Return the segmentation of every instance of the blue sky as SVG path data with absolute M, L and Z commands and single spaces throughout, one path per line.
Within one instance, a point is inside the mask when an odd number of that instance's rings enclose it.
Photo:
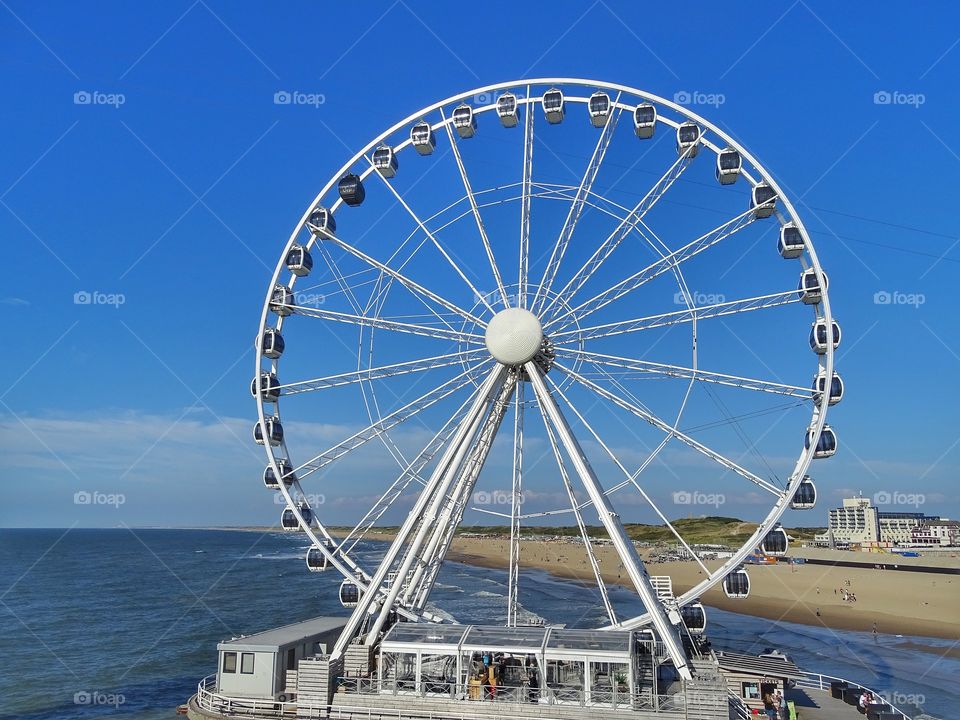
M 248 438 L 255 411 L 247 390 L 260 309 L 273 267 L 294 224 L 326 180 L 369 139 L 416 109 L 472 87 L 524 77 L 587 77 L 628 84 L 668 98 L 693 97 L 696 110 L 733 134 L 771 171 L 798 206 L 831 279 L 831 300 L 845 333 L 837 367 L 847 383 L 847 397 L 830 418 L 840 432 L 841 454 L 815 468 L 824 501 L 812 514 L 789 516 L 788 524 L 823 525 L 825 509 L 853 490 L 924 501 L 892 508 L 959 516 L 958 321 L 953 306 L 960 260 L 960 230 L 952 211 L 960 168 L 955 82 L 960 64 L 960 8 L 878 2 L 855 9 L 826 2 L 689 4 L 682 19 L 675 7 L 612 3 L 485 3 L 455 12 L 441 3 L 291 4 L 280 6 L 196 1 L 164 4 L 2 3 L 4 163 L 0 164 L 0 229 L 5 257 L 0 307 L 8 340 L 0 402 L 0 526 L 220 525 L 274 522 L 279 511 L 258 480 L 264 454 Z M 349 521 L 382 480 L 380 465 L 316 489 L 338 516 Z M 349 399 L 308 411 L 303 441 L 335 443 L 354 423 Z M 706 472 L 676 456 L 680 484 L 663 475 L 661 491 L 709 488 Z M 729 490 L 721 514 L 758 518 L 764 508 L 738 490 Z M 123 505 L 77 506 L 77 491 L 123 496 Z M 275 105 L 278 91 L 321 96 L 316 105 Z M 597 416 L 596 423 L 625 447 L 631 442 L 611 420 Z M 731 358 L 744 353 L 729 337 L 717 350 Z M 580 169 L 579 147 L 555 155 Z M 75 295 L 96 292 L 103 304 L 77 304 Z M 689 514 L 690 508 L 671 506 L 669 516 Z

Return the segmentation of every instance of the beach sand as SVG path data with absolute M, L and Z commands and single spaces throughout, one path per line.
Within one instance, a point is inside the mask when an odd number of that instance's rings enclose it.
M 747 599 L 728 599 L 720 587 L 711 588 L 702 598 L 704 605 L 765 618 L 846 630 L 871 631 L 875 622 L 878 632 L 887 635 L 914 635 L 955 639 L 960 638 L 960 575 L 809 565 L 750 565 L 751 592 Z M 579 544 L 524 540 L 521 551 L 521 566 L 542 569 L 556 576 L 594 584 L 594 578 L 584 550 Z M 485 567 L 506 568 L 509 556 L 508 539 L 457 537 L 447 559 Z M 650 575 L 671 575 L 675 594 L 681 594 L 703 579 L 703 571 L 695 562 L 646 563 Z M 595 548 L 605 582 L 629 586 L 629 581 L 611 545 Z M 843 601 L 841 589 L 855 593 L 856 602 Z M 720 566 L 720 560 L 704 563 L 711 569 Z M 640 555 L 647 561 L 646 552 Z

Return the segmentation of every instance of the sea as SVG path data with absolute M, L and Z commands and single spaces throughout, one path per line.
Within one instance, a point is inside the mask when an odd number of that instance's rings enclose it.
M 187 701 L 201 678 L 216 671 L 216 642 L 320 615 L 345 615 L 338 601 L 339 575 L 307 572 L 303 558 L 307 547 L 303 535 L 215 530 L 116 529 L 0 530 L 0 720 L 61 720 L 108 717 L 155 719 L 173 718 L 176 706 Z M 764 619 L 708 608 L 708 634 L 716 648 L 756 654 L 767 648 L 781 648 L 804 670 L 850 679 L 879 691 L 919 717 L 954 718 L 960 703 L 960 660 L 946 655 L 957 643 L 948 640 L 833 630 Z M 506 572 L 449 562 L 444 565 L 431 598 L 439 612 L 460 622 L 503 624 L 505 616 Z M 526 619 L 583 628 L 603 624 L 605 617 L 596 589 L 561 580 L 540 571 L 525 571 L 521 579 L 520 600 Z M 616 589 L 612 595 L 623 616 L 640 614 L 644 609 L 627 590 Z M 371 564 L 385 551 L 383 542 L 358 545 L 358 556 Z

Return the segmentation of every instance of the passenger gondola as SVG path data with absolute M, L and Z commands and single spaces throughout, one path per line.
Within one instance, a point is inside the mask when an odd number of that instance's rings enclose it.
M 742 165 L 742 160 L 739 152 L 734 147 L 728 147 L 717 154 L 716 170 L 715 174 L 718 181 L 721 185 L 729 185 L 735 183 L 741 171 Z
M 700 635 L 704 634 L 706 627 L 706 616 L 705 609 L 700 600 L 680 608 L 680 614 L 683 622 L 688 631 L 692 635 Z
M 513 93 L 507 92 L 498 97 L 496 108 L 497 113 L 503 126 L 507 128 L 515 127 L 518 123 L 518 103 L 517 98 Z
M 791 509 L 804 510 L 811 509 L 815 506 L 817 495 L 815 485 L 809 475 L 805 475 L 800 482 L 795 492 L 791 501 Z
M 282 458 L 276 461 L 284 483 L 287 487 L 297 480 L 291 463 L 286 458 Z M 266 466 L 263 473 L 263 477 L 264 485 L 270 489 L 279 489 L 279 483 L 272 464 Z
M 285 263 L 287 267 L 292 273 L 298 277 L 302 277 L 308 275 L 313 267 L 313 262 L 312 257 L 306 248 L 298 244 L 294 244 L 289 251 L 286 258 Z
M 272 446 L 279 446 L 283 441 L 283 428 L 278 416 L 265 417 L 266 432 L 264 432 L 263 425 L 260 421 L 255 422 L 253 433 L 256 444 L 264 445 L 266 441 Z
M 274 287 L 269 305 L 269 309 L 277 315 L 281 317 L 289 316 L 293 312 L 294 298 L 292 290 L 288 287 L 284 285 L 279 284 Z
M 759 182 L 752 188 L 750 202 L 750 207 L 753 211 L 754 216 L 758 219 L 769 218 L 774 212 L 776 205 L 776 193 L 772 187 L 764 182 Z
M 556 88 L 552 88 L 545 92 L 542 98 L 542 105 L 547 121 L 551 124 L 560 124 L 564 118 L 565 112 L 565 100 L 562 91 Z
M 687 157 L 692 158 L 698 154 L 702 135 L 702 130 L 695 122 L 685 122 L 678 126 L 676 133 L 676 148 L 678 155 L 687 155 Z
M 362 594 L 359 586 L 355 580 L 346 579 L 340 584 L 339 597 L 341 604 L 344 608 L 353 608 L 358 605 Z
M 359 175 L 348 173 L 341 178 L 338 183 L 338 192 L 343 202 L 352 207 L 358 206 L 365 200 L 365 190 Z
M 452 122 L 455 129 L 460 138 L 465 139 L 474 137 L 477 127 L 476 120 L 473 109 L 470 105 L 462 104 L 453 110 Z
M 648 103 L 641 103 L 635 108 L 633 114 L 634 130 L 637 137 L 643 139 L 648 139 L 652 137 L 656 128 L 657 114 L 656 107 Z
M 279 331 L 273 328 L 266 328 L 261 339 L 260 349 L 262 356 L 271 359 L 276 359 L 281 356 L 285 348 L 285 344 L 282 336 Z
M 305 558 L 307 567 L 310 572 L 323 572 L 330 568 L 330 563 L 328 558 L 321 548 L 311 545 Z M 325 546 L 330 550 L 330 543 Z
M 778 242 L 778 251 L 782 258 L 787 259 L 794 259 L 798 258 L 803 254 L 805 246 L 800 230 L 791 221 L 781 227 Z
M 395 152 L 393 148 L 387 145 L 381 145 L 374 150 L 372 157 L 372 162 L 374 167 L 383 177 L 388 179 L 395 177 L 398 167 L 398 160 Z
M 311 213 L 308 219 L 308 223 L 312 226 L 311 231 L 314 235 L 322 236 L 323 232 L 332 234 L 336 232 L 336 223 L 333 214 L 326 208 L 322 206 L 317 206 Z
M 834 371 L 830 387 L 828 405 L 831 406 L 838 404 L 842 399 L 844 391 L 844 384 L 839 374 Z M 814 401 L 817 406 L 821 406 L 826 385 L 826 376 L 822 371 L 814 378 L 813 387 L 813 395 Z
M 798 285 L 798 296 L 804 304 L 813 305 L 818 304 L 822 301 L 823 291 L 828 289 L 829 283 L 827 276 L 823 272 L 824 287 L 821 288 L 816 272 L 814 268 L 808 268 L 801 273 Z
M 810 347 L 816 353 L 820 355 L 825 354 L 829 345 L 827 334 L 827 321 L 819 317 L 812 325 L 809 339 Z M 839 325 L 835 319 L 832 323 L 833 337 L 832 339 L 834 351 L 838 347 L 841 341 L 841 330 Z
M 786 555 L 789 543 L 789 538 L 784 528 L 778 524 L 775 528 L 768 533 L 763 540 L 761 545 L 761 549 L 764 554 L 769 556 L 780 557 Z
M 251 384 L 251 394 L 265 402 L 276 402 L 280 396 L 279 382 L 276 375 L 272 373 L 261 373 L 258 377 L 253 380 Z
M 411 128 L 410 136 L 411 142 L 417 152 L 422 156 L 431 155 L 436 146 L 436 139 L 432 128 L 430 124 L 424 121 L 420 121 Z
M 834 455 L 837 451 L 838 447 L 838 443 L 836 434 L 829 425 L 824 425 L 812 457 L 819 459 L 828 458 Z M 809 449 L 812 441 L 813 430 L 808 430 L 805 439 L 805 449 Z
M 588 109 L 592 126 L 600 128 L 605 126 L 610 116 L 612 105 L 611 100 L 608 94 L 599 90 L 591 96 L 588 101 Z
M 743 599 L 749 597 L 750 587 L 750 581 L 747 572 L 743 567 L 739 567 L 726 576 L 723 581 L 723 590 L 728 598 L 737 599 Z

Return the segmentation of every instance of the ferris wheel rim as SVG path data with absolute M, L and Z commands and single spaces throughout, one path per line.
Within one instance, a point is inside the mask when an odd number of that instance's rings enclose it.
M 799 229 L 805 245 L 804 263 L 808 258 L 822 290 L 822 300 L 815 308 L 817 318 L 832 328 L 833 320 L 825 277 L 813 244 L 800 216 L 777 182 L 748 150 L 717 126 L 687 108 L 648 92 L 627 86 L 596 80 L 569 78 L 535 78 L 493 84 L 456 94 L 411 114 L 372 140 L 335 173 L 310 204 L 288 240 L 270 282 L 262 311 L 257 339 L 256 378 L 264 371 L 260 345 L 265 330 L 271 327 L 269 323 L 271 294 L 285 267 L 284 259 L 303 229 L 312 211 L 330 191 L 340 177 L 354 167 L 372 150 L 393 134 L 428 114 L 479 94 L 535 86 L 573 86 L 622 92 L 672 110 L 681 116 L 698 123 L 739 151 L 744 159 L 757 171 L 759 177 L 750 183 L 765 182 L 772 188 L 791 220 Z M 813 458 L 816 443 L 812 442 L 801 454 L 787 485 L 771 512 L 761 521 L 755 534 L 733 558 L 708 578 L 676 599 L 681 606 L 693 602 L 735 570 L 763 538 L 765 532 L 774 527 L 788 507 Z M 315 546 L 327 555 L 326 541 L 333 541 L 325 526 L 317 521 L 322 541 L 305 522 L 285 482 L 280 481 L 278 488 Z M 821 408 L 814 408 L 810 431 L 817 438 L 826 423 L 828 403 L 823 403 Z M 834 357 L 834 344 L 829 342 L 819 362 L 823 373 L 828 377 L 833 377 Z M 340 563 L 334 551 L 327 559 L 346 578 L 356 577 L 358 566 Z M 268 459 L 277 477 L 281 477 L 275 454 L 268 442 L 265 446 Z M 258 419 L 261 424 L 268 419 L 263 402 L 258 399 Z M 539 103 L 541 99 L 528 96 L 517 100 L 521 103 Z M 647 616 L 642 615 L 627 621 L 639 627 Z M 475 108 L 478 113 L 492 111 L 494 103 Z M 281 445 L 284 457 L 289 457 L 285 439 Z M 437 125 L 448 126 L 452 121 L 452 115 Z M 372 166 L 363 172 L 364 178 L 374 170 Z M 705 146 L 717 153 L 719 149 L 704 142 Z M 293 486 L 303 495 L 298 479 Z M 277 330 L 284 324 L 282 316 L 277 323 Z M 410 142 L 396 146 L 402 151 Z M 338 201 L 331 205 L 331 212 L 337 209 Z M 274 373 L 277 365 L 274 360 L 270 365 Z M 679 124 L 662 119 L 668 126 Z

